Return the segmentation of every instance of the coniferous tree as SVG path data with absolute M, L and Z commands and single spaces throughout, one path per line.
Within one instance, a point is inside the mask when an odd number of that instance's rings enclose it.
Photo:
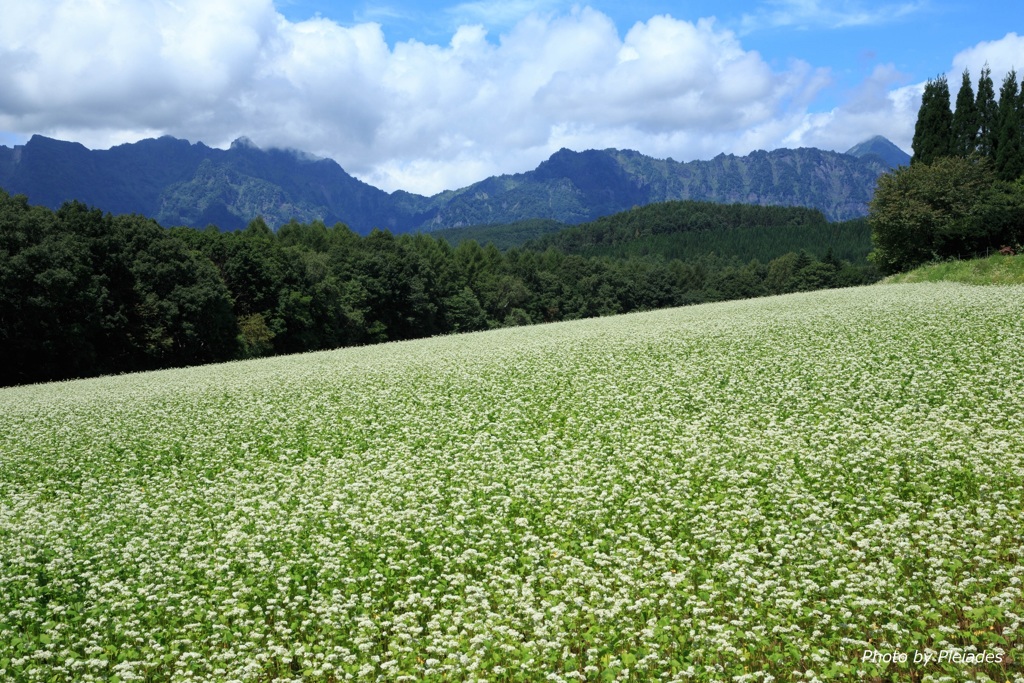
M 955 155 L 962 156 L 969 156 L 976 151 L 980 124 L 978 112 L 969 72 L 966 68 L 962 75 L 962 83 L 956 99 L 956 105 L 952 121 L 953 133 L 952 150 Z
M 1004 79 L 1000 90 L 995 167 L 997 177 L 1002 180 L 1012 181 L 1024 174 L 1024 148 L 1022 148 L 1021 122 L 1019 108 L 1017 79 L 1015 70 L 1011 70 Z
M 977 150 L 983 156 L 994 160 L 996 143 L 998 108 L 996 102 L 993 82 L 991 76 L 991 71 L 987 63 L 980 73 L 976 102 L 976 108 L 979 124 Z
M 925 87 L 919 112 L 912 144 L 914 155 L 911 162 L 929 164 L 938 159 L 950 155 L 952 151 L 952 129 L 953 117 L 950 105 L 950 97 L 947 78 L 943 75 L 928 81 Z

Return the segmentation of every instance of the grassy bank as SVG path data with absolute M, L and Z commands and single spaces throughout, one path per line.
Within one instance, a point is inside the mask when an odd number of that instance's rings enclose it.
M 923 266 L 908 272 L 890 276 L 883 282 L 892 283 L 938 282 L 945 281 L 980 285 L 997 284 L 1024 284 L 1024 255 L 1009 256 L 997 254 L 985 258 L 942 262 Z

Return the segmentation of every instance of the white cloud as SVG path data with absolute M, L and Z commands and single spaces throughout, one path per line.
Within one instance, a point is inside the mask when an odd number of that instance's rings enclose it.
M 230 110 L 239 85 L 245 83 L 276 27 L 277 17 L 269 0 L 236 0 L 231 3 L 193 2 L 185 7 L 169 2 L 70 1 L 43 3 L 22 3 L 6 9 L 0 36 L 0 61 L 17 60 L 18 69 L 5 68 L 0 76 L 0 127 L 27 131 L 81 130 L 85 137 L 103 136 L 114 130 L 162 130 L 189 126 L 190 121 L 206 120 Z
M 52 0 L 9 7 L 0 29 L 0 61 L 13 66 L 0 75 L 0 131 L 47 134 L 99 148 L 165 133 L 222 147 L 244 134 L 260 145 L 293 148 L 336 159 L 350 172 L 380 187 L 427 193 L 464 186 L 492 174 L 529 170 L 562 146 L 577 149 L 619 147 L 684 160 L 796 143 L 842 149 L 878 132 L 906 145 L 916 106 L 893 69 L 881 67 L 845 106 L 823 115 L 807 111 L 819 91 L 830 82 L 829 72 L 798 61 L 775 68 L 714 20 L 684 21 L 661 15 L 637 24 L 622 37 L 609 17 L 588 7 L 561 14 L 530 11 L 549 7 L 544 1 L 516 3 L 515 12 L 527 14 L 496 38 L 483 23 L 465 23 L 442 46 L 410 41 L 389 45 L 379 24 L 368 22 L 345 27 L 322 17 L 291 23 L 275 10 L 271 0 L 145 0 Z M 468 17 L 485 5 L 467 2 L 458 10 Z
M 862 141 L 875 135 L 882 135 L 909 153 L 923 84 L 905 85 L 907 77 L 890 65 L 880 65 L 875 68 L 870 77 L 855 90 L 842 105 L 824 113 L 805 113 L 790 133 L 781 140 L 785 146 L 796 147 L 804 146 L 843 151 Z
M 953 59 L 953 68 L 950 75 L 950 86 L 955 89 L 959 87 L 961 73 L 966 68 L 970 70 L 975 91 L 978 77 L 986 63 L 991 68 L 992 76 L 997 93 L 1003 77 L 1012 69 L 1016 69 L 1019 78 L 1024 71 L 1024 37 L 1012 32 L 997 40 L 985 41 L 956 54 Z

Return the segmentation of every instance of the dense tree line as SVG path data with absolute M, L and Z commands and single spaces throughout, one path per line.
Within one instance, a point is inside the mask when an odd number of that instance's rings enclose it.
M 946 76 L 941 76 L 928 81 L 924 90 L 915 128 L 912 163 L 930 164 L 942 158 L 953 156 L 965 157 L 976 156 L 989 162 L 999 180 L 1012 181 L 1024 174 L 1024 90 L 1020 89 L 1015 70 L 1011 70 L 1003 79 L 997 101 L 990 69 L 986 66 L 980 74 L 976 96 L 973 89 L 969 70 L 963 72 L 961 85 L 957 95 L 955 111 L 951 109 L 950 91 Z
M 997 102 L 990 70 L 986 67 L 981 74 L 975 96 L 968 70 L 964 72 L 956 101 L 956 111 L 951 111 L 949 86 L 944 76 L 926 83 L 915 129 L 912 164 L 879 179 L 869 215 L 874 246 L 872 259 L 885 274 L 908 270 L 929 261 L 956 258 L 969 258 L 998 251 L 1009 253 L 1020 250 L 1024 237 L 1024 112 L 1024 94 L 1018 86 L 1016 71 L 1012 70 L 1004 77 Z
M 685 260 L 707 253 L 727 254 L 745 260 L 755 259 L 769 260 L 791 252 L 805 250 L 821 259 L 830 249 L 836 257 L 855 263 L 865 263 L 871 248 L 870 228 L 864 219 L 830 223 L 819 210 L 810 208 L 716 203 L 687 200 L 652 204 L 598 219 L 594 222 L 545 235 L 527 243 L 528 248 L 541 249 L 553 247 L 566 253 L 620 258 L 654 255 Z
M 775 229 L 796 226 L 806 226 L 824 230 L 829 222 L 819 210 L 801 207 L 765 206 L 741 204 L 720 204 L 696 201 L 670 201 L 638 207 L 632 210 L 607 216 L 586 224 L 541 237 L 531 244 L 534 248 L 554 247 L 569 253 L 580 253 L 595 246 L 606 247 L 629 243 L 644 237 L 666 234 L 765 227 Z
M 137 215 L 112 216 L 74 201 L 55 211 L 29 205 L 25 197 L 0 193 L 0 351 L 4 359 L 0 379 L 3 385 L 186 365 L 626 312 L 678 305 L 863 283 L 869 274 L 828 254 L 820 260 L 806 253 L 790 253 L 765 263 L 709 255 L 689 262 L 655 257 L 615 259 L 567 254 L 556 249 L 502 251 L 470 240 L 455 246 L 426 234 L 397 236 L 378 230 L 363 238 L 342 224 L 292 222 L 273 232 L 259 219 L 237 233 L 164 227 Z
M 466 241 L 475 241 L 481 244 L 493 244 L 501 251 L 523 246 L 527 243 L 549 234 L 555 233 L 570 227 L 568 224 L 550 219 L 530 219 L 509 223 L 485 224 L 451 228 L 445 228 L 429 231 L 432 236 L 443 239 L 454 246 Z

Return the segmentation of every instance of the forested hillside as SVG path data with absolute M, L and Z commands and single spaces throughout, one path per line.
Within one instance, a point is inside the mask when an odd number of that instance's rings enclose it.
M 139 215 L 112 215 L 73 201 L 54 211 L 0 191 L 0 353 L 6 362 L 0 370 L 0 384 L 12 384 L 185 365 L 542 322 L 558 321 L 711 301 L 858 284 L 873 279 L 872 269 L 842 262 L 832 251 L 819 257 L 799 250 L 768 260 L 743 260 L 723 251 L 682 260 L 655 255 L 614 258 L 515 248 L 503 252 L 470 240 L 456 246 L 427 234 L 399 235 L 380 230 L 363 237 L 342 224 L 291 222 L 274 233 L 259 219 L 240 232 L 164 227 Z M 741 221 L 723 229 L 743 229 Z M 806 213 L 812 224 L 821 214 Z
M 497 224 L 475 225 L 458 228 L 448 228 L 431 231 L 430 234 L 455 246 L 463 242 L 472 240 L 482 245 L 492 244 L 502 251 L 515 247 L 521 247 L 532 240 L 561 231 L 569 227 L 567 224 L 548 219 L 534 219 L 505 224 Z
M 758 259 L 767 260 L 802 249 L 823 259 L 830 252 L 834 257 L 860 264 L 865 263 L 871 248 L 870 229 L 865 219 L 836 223 L 829 223 L 820 211 L 796 207 L 756 206 L 739 204 L 725 205 L 706 202 L 678 201 L 655 204 L 601 218 L 593 222 L 547 234 L 527 243 L 527 249 L 542 250 L 553 247 L 566 253 L 588 256 L 659 256 L 665 258 L 687 260 L 710 253 L 723 254 L 743 260 Z

